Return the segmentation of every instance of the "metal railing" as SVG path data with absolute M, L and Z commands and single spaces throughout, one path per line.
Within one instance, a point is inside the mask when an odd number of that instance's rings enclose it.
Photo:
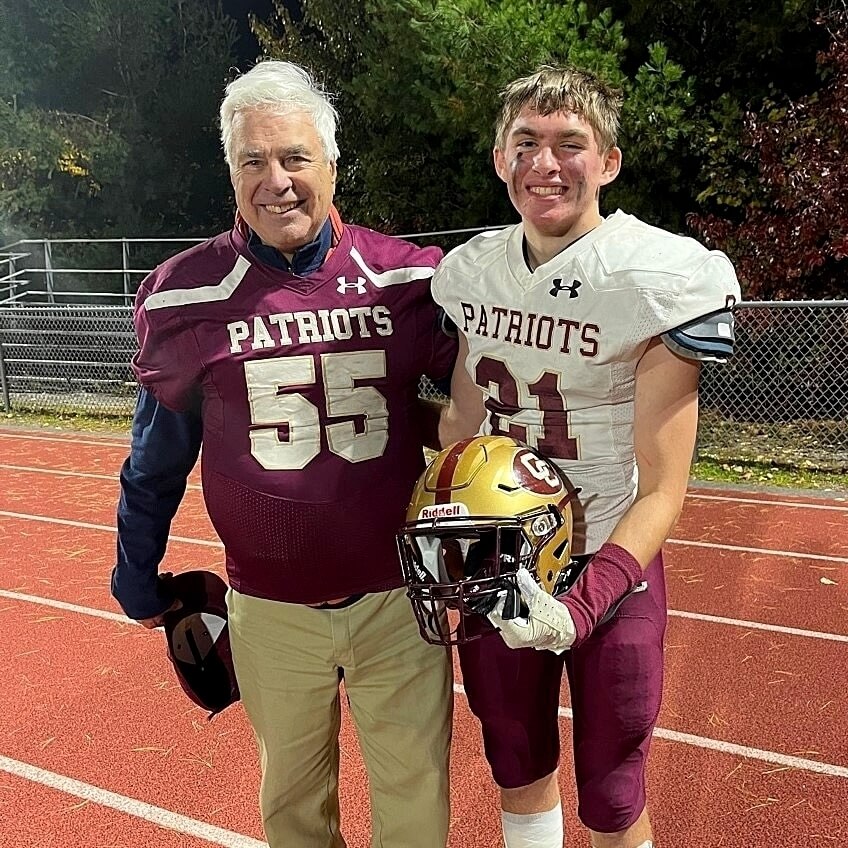
M 30 284 L 25 276 L 25 269 L 18 267 L 18 263 L 28 258 L 29 254 L 22 252 L 0 252 L 0 302 L 13 301 L 23 294 Z
M 24 239 L 0 248 L 0 304 L 21 299 L 30 302 L 60 303 L 89 302 L 120 302 L 130 306 L 139 282 L 157 265 L 178 251 L 206 240 L 202 238 L 125 238 L 67 239 Z M 469 237 L 475 233 L 502 228 L 495 226 L 403 234 L 398 237 L 410 239 L 427 239 L 429 243 L 449 245 L 453 236 Z M 120 278 L 120 291 L 115 281 Z
M 0 398 L 4 409 L 119 416 L 131 415 L 137 388 L 128 362 L 136 349 L 130 308 L 135 286 L 148 271 L 134 261 L 133 252 L 161 261 L 176 250 L 200 240 L 105 239 L 19 242 L 0 253 Z M 727 366 L 707 364 L 702 371 L 698 454 L 726 461 L 752 461 L 848 472 L 848 301 L 741 303 L 736 312 L 736 356 Z M 67 250 L 80 251 L 83 246 L 120 251 L 120 267 L 77 267 L 67 262 Z M 92 292 L 72 288 L 74 282 L 95 277 L 101 280 Z M 441 397 L 427 381 L 421 382 L 423 396 Z M 408 235 L 434 239 L 457 231 Z M 111 292 L 98 276 L 111 280 Z M 58 253 L 66 252 L 62 263 L 56 263 Z M 120 291 L 113 290 L 119 274 Z M 28 255 L 24 246 L 36 246 Z
M 0 303 L 11 300 L 48 303 L 112 301 L 130 305 L 139 281 L 162 261 L 180 250 L 205 240 L 201 238 L 102 238 L 98 239 L 24 239 L 0 248 L 0 272 L 6 267 L 7 273 L 0 275 Z

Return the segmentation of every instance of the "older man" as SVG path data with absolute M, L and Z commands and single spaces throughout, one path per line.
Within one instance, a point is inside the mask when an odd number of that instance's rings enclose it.
M 140 349 L 132 364 L 142 387 L 133 428 L 132 451 L 122 470 L 118 555 L 111 588 L 127 614 L 148 627 L 158 627 L 175 601 L 158 575 L 168 529 L 201 443 L 205 504 L 226 551 L 230 637 L 242 700 L 259 742 L 263 771 L 260 803 L 268 841 L 275 848 L 336 848 L 346 845 L 340 831 L 338 793 L 340 682 L 343 678 L 371 783 L 373 847 L 444 848 L 448 825 L 448 763 L 452 685 L 448 653 L 422 642 L 404 592 L 393 539 L 424 461 L 417 384 L 422 373 L 439 380 L 452 371 L 456 343 L 442 333 L 428 284 L 441 253 L 343 223 L 332 204 L 337 173 L 336 114 L 329 100 L 304 70 L 288 62 L 264 61 L 228 86 L 221 108 L 222 139 L 238 210 L 234 228 L 165 262 L 140 285 L 134 314 Z

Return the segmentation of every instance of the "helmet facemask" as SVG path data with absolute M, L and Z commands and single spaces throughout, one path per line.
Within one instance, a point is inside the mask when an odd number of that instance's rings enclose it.
M 563 514 L 553 506 L 541 506 L 518 516 L 450 516 L 408 522 L 398 534 L 399 551 L 408 593 L 423 637 L 433 644 L 454 645 L 480 638 L 485 632 L 472 634 L 466 631 L 466 615 L 486 615 L 505 594 L 506 605 L 516 615 L 527 614 L 519 608 L 520 598 L 515 577 L 518 568 L 527 568 L 542 583 L 545 575 L 539 573 L 540 561 L 553 558 L 568 563 L 570 558 L 569 541 L 570 527 L 565 529 Z M 553 569 L 542 569 L 550 574 L 549 581 L 554 579 Z M 555 550 L 546 551 L 552 543 Z

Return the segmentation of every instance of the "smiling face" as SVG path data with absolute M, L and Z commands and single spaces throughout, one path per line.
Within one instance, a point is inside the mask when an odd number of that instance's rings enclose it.
M 334 194 L 336 175 L 336 163 L 328 161 L 319 136 L 310 117 L 301 111 L 279 116 L 262 110 L 247 110 L 238 116 L 235 124 L 231 178 L 237 206 L 243 218 L 265 244 L 271 245 L 289 257 L 298 249 L 314 239 L 327 219 Z
M 599 150 L 595 134 L 590 124 L 574 112 L 556 112 L 543 116 L 531 109 L 524 109 L 506 130 L 503 146 L 494 148 L 494 164 L 499 177 L 506 183 L 511 201 L 522 218 L 528 243 L 538 253 L 548 255 L 554 242 L 561 249 L 600 223 L 599 189 L 617 177 L 621 163 L 621 152 L 616 146 L 606 151 Z

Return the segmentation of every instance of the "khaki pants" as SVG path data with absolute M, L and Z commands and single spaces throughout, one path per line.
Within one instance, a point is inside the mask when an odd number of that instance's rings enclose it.
M 255 598 L 230 590 L 228 597 L 230 638 L 241 697 L 259 744 L 262 772 L 260 807 L 270 848 L 345 848 L 339 828 L 338 784 L 340 711 L 339 690 L 341 668 L 370 783 L 372 818 L 372 848 L 445 848 L 449 822 L 449 757 L 452 705 L 452 672 L 448 650 L 424 643 L 403 589 L 369 595 L 351 606 L 337 610 L 324 610 Z

